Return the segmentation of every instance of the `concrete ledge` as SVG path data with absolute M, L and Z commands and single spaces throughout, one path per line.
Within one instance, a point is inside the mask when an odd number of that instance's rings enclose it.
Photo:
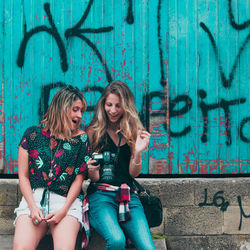
M 177 250 L 181 249 L 190 250 L 209 250 L 213 249 L 218 250 L 249 250 L 250 248 L 250 236 L 235 237 L 230 235 L 225 235 L 221 236 L 215 235 L 213 236 L 188 236 L 180 237 L 172 236 L 168 237 L 167 243 L 168 247 L 171 246 L 170 250 L 174 249 Z
M 137 179 L 145 188 L 150 189 L 151 193 L 160 197 L 163 204 L 163 208 L 164 216 L 162 225 L 151 229 L 151 234 L 165 235 L 168 248 L 173 250 L 186 249 L 250 249 L 250 204 L 250 195 L 249 191 L 250 185 L 250 178 L 186 178 L 184 179 L 178 178 L 168 179 Z M 12 224 L 14 219 L 14 209 L 19 202 L 21 197 L 18 185 L 18 180 L 6 179 L 0 179 L 0 244 L 3 249 L 12 249 L 12 243 L 14 228 Z M 93 234 L 89 249 L 104 249 L 104 242 L 97 234 Z M 86 189 L 88 183 L 84 183 L 83 188 Z M 157 245 L 159 241 L 155 241 Z
M 101 250 L 105 249 L 105 242 L 104 240 L 99 234 L 92 230 L 92 236 L 89 245 L 88 244 L 87 250 Z M 53 241 L 51 236 L 45 236 L 47 237 L 43 238 L 38 247 L 36 250 L 53 250 Z M 165 239 L 153 239 L 155 246 L 157 250 L 166 250 L 166 244 Z M 75 248 L 75 250 L 81 250 L 81 236 L 79 233 L 77 240 Z M 135 248 L 130 248 L 131 250 L 135 250 Z
M 12 250 L 13 248 L 13 235 L 0 235 L 0 249 L 3 250 Z

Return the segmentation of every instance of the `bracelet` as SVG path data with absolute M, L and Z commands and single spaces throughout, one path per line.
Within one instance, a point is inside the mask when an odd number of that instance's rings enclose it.
M 139 163 L 136 163 L 135 160 L 133 160 L 133 164 L 136 166 L 140 166 L 142 162 L 141 159 Z

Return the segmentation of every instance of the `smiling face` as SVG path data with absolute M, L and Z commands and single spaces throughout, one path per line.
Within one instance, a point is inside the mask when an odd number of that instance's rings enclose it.
M 71 130 L 75 130 L 79 128 L 82 118 L 84 111 L 84 107 L 83 102 L 79 99 L 77 99 L 73 104 L 71 108 L 70 107 L 68 111 L 69 127 Z
M 123 109 L 121 105 L 120 97 L 112 93 L 108 95 L 105 101 L 104 108 L 110 123 L 116 123 L 119 121 L 123 114 Z

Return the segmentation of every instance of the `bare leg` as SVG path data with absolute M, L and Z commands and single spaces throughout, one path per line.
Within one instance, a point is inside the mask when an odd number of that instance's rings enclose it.
M 51 233 L 53 238 L 54 246 L 54 250 L 64 250 L 62 249 L 68 250 L 72 249 L 73 250 L 75 249 L 75 245 L 77 236 L 80 228 L 80 223 L 75 217 L 67 215 L 57 224 L 51 224 L 50 227 Z
M 31 218 L 27 215 L 21 215 L 17 218 L 14 237 L 13 250 L 23 250 L 27 249 L 31 250 L 35 250 L 41 239 L 46 233 L 48 229 L 46 222 L 42 221 L 39 225 L 35 225 L 32 221 Z

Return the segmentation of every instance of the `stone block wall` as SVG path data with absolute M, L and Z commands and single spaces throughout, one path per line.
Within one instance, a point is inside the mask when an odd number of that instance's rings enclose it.
M 162 225 L 151 229 L 152 234 L 165 235 L 168 249 L 172 249 L 176 250 L 187 249 L 193 250 L 198 249 L 250 249 L 250 178 L 202 178 L 189 178 L 181 179 L 137 179 L 145 188 L 150 189 L 151 193 L 157 195 L 161 198 L 164 209 L 164 219 Z M 18 180 L 0 179 L 0 246 L 6 246 L 6 249 L 12 249 L 7 247 L 12 239 L 14 230 L 13 224 L 14 216 L 13 212 L 20 200 L 21 195 L 18 186 Z

